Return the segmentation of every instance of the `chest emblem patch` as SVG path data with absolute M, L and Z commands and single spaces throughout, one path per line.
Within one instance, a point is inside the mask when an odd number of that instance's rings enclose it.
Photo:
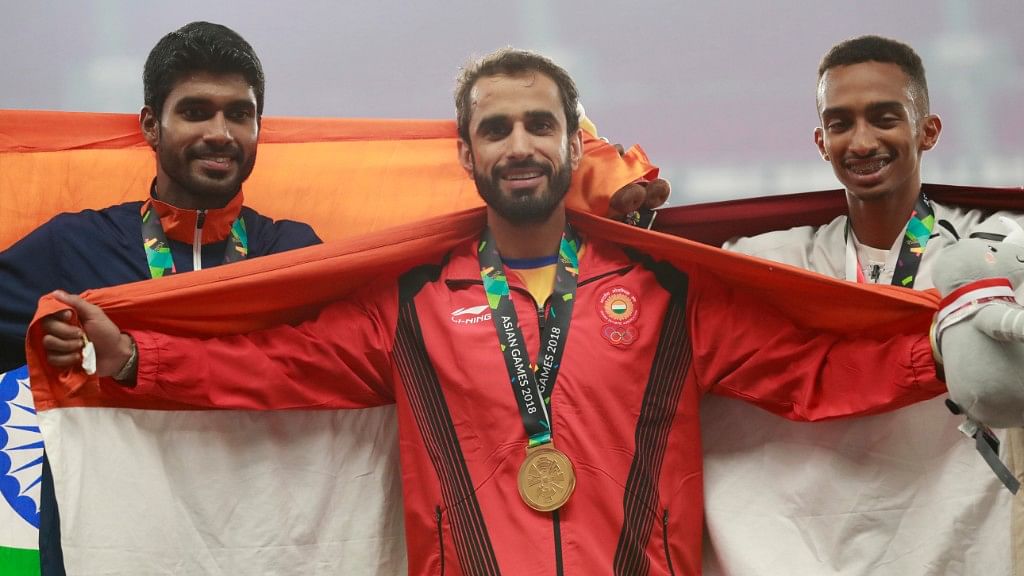
M 615 286 L 604 292 L 598 300 L 598 312 L 604 322 L 601 332 L 603 338 L 615 346 L 628 346 L 636 340 L 638 335 L 638 327 L 635 325 L 639 315 L 639 306 L 636 296 L 626 288 L 621 286 Z

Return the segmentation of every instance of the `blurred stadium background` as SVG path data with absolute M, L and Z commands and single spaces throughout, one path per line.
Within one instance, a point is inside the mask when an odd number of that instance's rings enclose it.
M 814 105 L 816 66 L 828 47 L 846 38 L 871 32 L 908 42 L 923 56 L 928 74 L 933 111 L 943 117 L 944 129 L 939 146 L 925 157 L 924 178 L 930 182 L 1019 187 L 1024 181 L 1024 3 L 1019 0 L 928 0 L 837 2 L 789 0 L 731 2 L 661 1 L 655 2 L 454 0 L 413 2 L 390 0 L 224 2 L 193 0 L 157 3 L 131 0 L 5 2 L 0 28 L 0 108 L 136 113 L 142 101 L 141 72 L 146 54 L 161 35 L 189 21 L 203 19 L 228 24 L 250 40 L 262 58 L 268 77 L 266 115 L 419 118 L 452 118 L 451 94 L 458 66 L 468 58 L 507 44 L 542 51 L 568 68 L 579 84 L 587 110 L 603 135 L 618 143 L 641 143 L 675 187 L 672 205 L 837 187 L 827 164 L 819 159 L 811 137 L 817 119 Z

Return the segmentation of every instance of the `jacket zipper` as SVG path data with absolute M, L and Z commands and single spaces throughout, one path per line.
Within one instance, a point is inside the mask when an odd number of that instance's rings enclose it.
M 440 575 L 443 576 L 445 572 L 444 553 L 444 545 L 442 525 L 442 514 L 440 505 L 437 505 L 435 509 L 435 516 L 439 548 L 440 562 Z
M 201 251 L 202 247 L 202 229 L 205 223 L 206 211 L 202 209 L 198 210 L 192 249 L 193 259 L 193 271 L 197 271 L 202 269 L 202 263 L 201 259 L 202 255 Z
M 557 576 L 564 576 L 564 572 L 560 528 L 560 522 L 558 510 L 554 510 L 552 515 L 556 570 Z M 632 268 L 630 265 L 595 276 L 578 283 L 581 286 L 611 275 L 620 274 Z M 438 506 L 435 513 L 437 524 L 439 541 L 442 545 L 441 550 L 441 573 L 444 573 L 443 539 L 441 529 L 441 518 L 440 507 Z M 543 334 L 545 323 L 545 305 L 537 305 L 535 301 L 539 330 L 539 334 Z M 458 280 L 447 280 L 446 284 L 450 285 L 461 283 L 482 285 L 483 281 L 474 279 L 462 279 Z M 532 299 L 532 294 L 522 288 L 510 285 L 510 289 L 528 295 Z M 550 405 L 549 407 L 549 424 L 552 419 Z M 667 544 L 667 534 L 665 538 L 666 556 L 668 551 Z M 664 523 L 667 527 L 667 509 Z M 671 561 L 669 561 L 670 573 L 672 570 Z
M 664 509 L 662 522 L 663 524 L 663 540 L 664 550 L 668 568 L 669 574 L 674 576 L 675 574 L 669 550 L 668 526 L 669 518 L 669 513 L 667 509 Z

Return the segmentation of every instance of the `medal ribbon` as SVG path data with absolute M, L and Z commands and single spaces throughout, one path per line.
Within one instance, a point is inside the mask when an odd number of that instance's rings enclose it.
M 515 308 L 510 298 L 509 284 L 491 230 L 485 229 L 478 251 L 482 279 L 512 388 L 529 441 L 529 448 L 551 443 L 551 430 L 548 407 L 567 339 L 577 287 L 579 240 L 567 225 L 561 239 L 553 291 L 549 298 L 541 341 L 540 359 L 537 365 L 531 364 Z
M 895 266 L 891 285 L 912 288 L 919 269 L 921 260 L 935 224 L 934 212 L 924 194 L 920 194 L 916 202 L 914 210 L 908 222 L 899 255 Z M 855 280 L 860 283 L 865 283 L 866 281 L 852 241 L 849 220 L 847 220 L 846 229 L 847 259 L 847 280 Z M 851 267 L 855 267 L 855 276 L 849 272 Z
M 169 244 L 159 218 L 154 209 L 151 201 L 146 200 L 141 208 L 142 230 L 143 244 L 150 272 L 152 278 L 159 278 L 176 272 Z M 231 224 L 229 241 L 226 243 L 224 260 L 225 264 L 241 260 L 247 256 L 248 244 L 246 228 L 241 215 Z

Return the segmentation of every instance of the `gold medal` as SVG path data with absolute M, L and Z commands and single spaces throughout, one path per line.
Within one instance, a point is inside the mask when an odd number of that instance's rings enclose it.
M 575 485 L 575 473 L 573 465 L 566 455 L 553 447 L 551 443 L 527 449 L 527 455 L 519 470 L 518 479 L 518 487 L 521 497 L 527 505 L 536 510 L 546 512 L 558 509 L 566 503 L 573 492 Z

